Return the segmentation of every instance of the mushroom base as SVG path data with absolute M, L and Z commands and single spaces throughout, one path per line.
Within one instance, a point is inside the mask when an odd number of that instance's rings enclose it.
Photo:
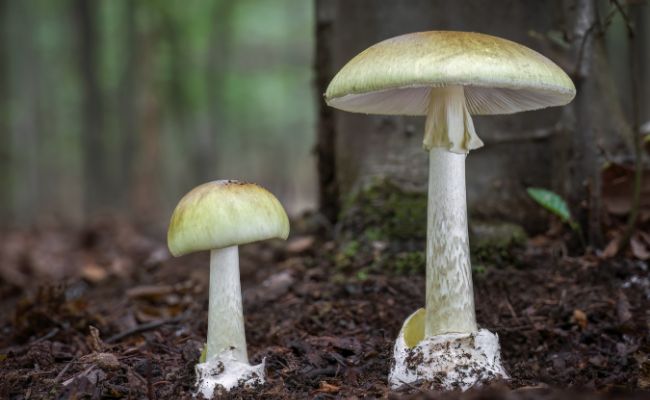
M 422 381 L 430 381 L 435 389 L 450 390 L 457 389 L 466 390 L 475 385 L 495 379 L 509 379 L 507 374 L 501 363 L 500 350 L 498 336 L 484 329 L 469 333 L 453 333 L 424 338 L 424 327 L 425 309 L 419 309 L 406 320 L 395 343 L 394 350 L 394 358 L 389 377 L 390 387 L 394 389 L 406 384 Z
M 206 398 L 211 398 L 215 395 L 225 392 L 237 387 L 248 387 L 263 384 L 265 381 L 265 360 L 260 364 L 254 366 L 244 362 L 238 361 L 235 355 L 232 351 L 226 351 L 212 358 L 204 363 L 200 363 L 196 365 L 197 383 L 197 394 L 200 393 Z

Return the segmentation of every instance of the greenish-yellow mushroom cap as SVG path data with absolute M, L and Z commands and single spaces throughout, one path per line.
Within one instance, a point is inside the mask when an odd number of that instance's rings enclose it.
M 221 180 L 203 184 L 193 189 L 182 198 L 173 213 L 168 231 L 167 242 L 171 253 L 176 256 L 198 251 L 212 250 L 274 238 L 287 239 L 289 232 L 289 221 L 286 212 L 275 196 L 265 189 L 255 184 L 229 180 Z
M 576 94 L 574 84 L 564 71 L 549 59 L 529 48 L 505 39 L 479 33 L 444 31 L 432 31 L 407 34 L 389 39 L 372 46 L 349 61 L 332 80 L 325 94 L 325 99 L 328 105 L 347 111 L 374 114 L 397 115 L 427 115 L 431 87 L 463 86 L 468 110 L 472 114 L 506 114 L 568 104 Z

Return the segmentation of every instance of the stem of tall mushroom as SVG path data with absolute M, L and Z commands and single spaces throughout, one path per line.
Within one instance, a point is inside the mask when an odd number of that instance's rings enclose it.
M 477 331 L 474 302 L 469 249 L 465 181 L 465 159 L 469 150 L 482 146 L 482 142 L 475 133 L 473 124 L 466 105 L 463 87 L 459 86 L 432 88 L 425 130 L 424 147 L 430 152 L 428 199 L 426 266 L 426 279 L 427 283 L 426 304 L 425 337 L 449 333 L 467 333 Z
M 210 260 L 210 276 L 208 330 L 206 361 L 228 350 L 232 350 L 233 354 L 237 361 L 248 363 L 241 292 L 239 266 L 238 245 L 212 250 Z

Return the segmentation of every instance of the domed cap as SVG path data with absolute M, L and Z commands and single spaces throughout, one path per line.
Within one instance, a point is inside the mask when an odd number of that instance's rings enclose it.
M 177 256 L 197 251 L 209 250 L 274 238 L 286 239 L 289 233 L 289 222 L 286 212 L 275 196 L 265 189 L 255 184 L 229 180 L 221 180 L 203 184 L 193 189 L 182 198 L 173 213 L 167 235 L 168 247 L 173 255 Z
M 575 95 L 575 87 L 564 71 L 546 57 L 526 47 L 508 40 L 479 33 L 444 31 L 432 31 L 407 34 L 386 40 L 370 47 L 349 61 L 332 80 L 325 94 L 326 103 L 333 107 L 352 112 L 393 115 L 426 115 L 431 87 L 464 85 L 467 107 L 471 114 L 505 114 L 567 104 Z

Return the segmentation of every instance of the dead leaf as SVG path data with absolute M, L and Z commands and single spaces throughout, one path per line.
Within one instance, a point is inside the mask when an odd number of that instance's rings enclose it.
M 81 356 L 80 361 L 86 363 L 91 363 L 106 371 L 119 369 L 121 365 L 119 361 L 115 355 L 111 353 L 100 352 L 96 352 L 82 357 Z
M 289 241 L 286 247 L 287 252 L 290 253 L 297 254 L 302 253 L 311 248 L 315 242 L 315 238 L 312 236 L 301 236 L 292 239 Z
M 93 393 L 98 383 L 106 379 L 106 374 L 101 369 L 97 369 L 93 364 L 91 366 L 62 383 L 63 386 L 67 386 L 71 385 L 75 393 Z
M 340 389 L 340 387 L 330 384 L 324 381 L 320 381 L 320 386 L 317 392 L 326 393 L 338 393 Z
M 577 309 L 575 309 L 573 313 L 573 321 L 583 329 L 586 329 L 588 322 L 588 318 L 585 312 L 581 310 Z
M 631 208 L 634 189 L 634 178 L 635 172 L 632 166 L 615 163 L 611 163 L 602 171 L 602 195 L 603 203 L 608 212 L 615 215 L 624 215 L 628 214 Z M 641 188 L 641 201 L 640 208 L 650 208 L 650 171 L 644 171 L 644 176 Z
M 630 248 L 634 256 L 638 259 L 644 261 L 650 259 L 650 251 L 646 245 L 646 244 L 641 241 L 637 236 L 633 236 L 630 240 Z
M 98 329 L 97 328 L 93 326 L 89 326 L 90 335 L 88 339 L 88 343 L 90 348 L 95 352 L 102 352 L 105 346 L 103 342 L 100 337 L 100 333 Z
M 102 267 L 95 263 L 87 263 L 82 267 L 81 274 L 82 278 L 91 283 L 96 284 L 101 282 L 108 277 L 108 272 Z
M 289 271 L 285 271 L 278 273 L 270 276 L 270 277 L 263 281 L 261 285 L 248 290 L 243 294 L 247 303 L 262 303 L 276 300 L 281 296 L 288 292 L 290 288 L 294 283 L 295 279 Z
M 630 310 L 630 304 L 628 299 L 626 295 L 621 291 L 619 294 L 617 304 L 617 314 L 619 321 L 619 323 L 623 324 L 628 321 L 632 318 L 632 314 Z
M 139 286 L 128 289 L 126 293 L 129 298 L 142 298 L 150 300 L 157 300 L 168 294 L 174 293 L 175 289 L 172 285 L 144 285 L 143 286 Z
M 613 257 L 618 253 L 620 246 L 620 241 L 618 237 L 613 238 L 615 239 L 610 240 L 603 251 L 602 250 L 601 257 L 604 259 L 612 258 Z

